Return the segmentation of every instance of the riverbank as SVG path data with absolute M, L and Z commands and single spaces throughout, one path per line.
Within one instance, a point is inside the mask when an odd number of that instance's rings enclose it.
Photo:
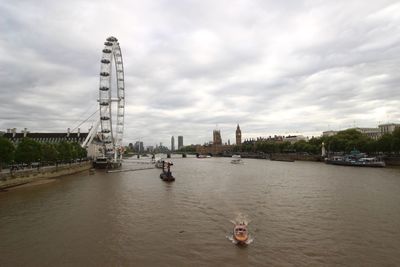
M 227 153 L 219 156 L 226 157 L 232 157 L 233 154 L 241 155 L 242 158 L 263 159 L 279 161 L 305 161 L 324 162 L 323 158 L 319 155 L 315 155 L 296 153 L 273 153 L 271 154 L 263 153 L 241 152 L 235 153 Z M 383 158 L 387 166 L 400 166 L 400 156 L 386 156 Z
M 29 169 L 6 173 L 0 173 L 0 190 L 32 183 L 35 182 L 35 183 L 40 181 L 58 177 L 77 173 L 88 170 L 93 167 L 91 162 L 86 162 L 82 163 L 75 163 L 63 165 L 43 167 L 38 169 Z M 45 183 L 44 181 L 40 183 Z
M 387 166 L 400 166 L 400 158 L 399 156 L 397 157 L 394 156 L 390 157 L 385 157 L 384 160 Z
M 264 153 L 240 152 L 235 153 L 224 154 L 221 156 L 226 157 L 233 157 L 231 156 L 235 154 L 237 155 L 241 155 L 242 158 L 263 159 L 275 160 L 280 161 L 293 161 L 297 160 L 302 161 L 317 161 L 315 162 L 323 161 L 321 156 L 317 155 L 312 155 L 296 153 L 274 153 L 270 154 Z

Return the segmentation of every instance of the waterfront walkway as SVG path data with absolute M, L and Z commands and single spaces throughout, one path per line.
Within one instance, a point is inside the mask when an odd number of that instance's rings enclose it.
M 85 162 L 80 162 L 68 164 L 62 164 L 50 166 L 46 166 L 33 168 L 28 168 L 17 170 L 13 170 L 7 169 L 3 170 L 0 174 L 0 190 L 3 189 L 37 181 L 39 180 L 52 178 L 75 173 L 90 169 L 92 167 L 92 163 L 89 161 L 83 161 Z

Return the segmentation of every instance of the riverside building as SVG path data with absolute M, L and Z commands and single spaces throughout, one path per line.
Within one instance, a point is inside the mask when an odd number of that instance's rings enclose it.
M 178 136 L 178 150 L 182 148 L 183 146 L 183 136 Z
M 31 133 L 25 128 L 19 134 L 16 128 L 7 129 L 7 132 L 3 134 L 3 138 L 4 137 L 13 143 L 17 144 L 24 138 L 28 138 L 32 139 L 37 142 L 42 143 L 51 143 L 55 144 L 63 141 L 70 142 L 76 142 L 82 144 L 87 137 L 88 133 L 81 133 L 79 127 L 76 133 L 71 133 L 68 127 L 67 132 L 53 133 L 41 133 L 35 132 Z
M 172 136 L 171 139 L 171 150 L 172 152 L 175 151 L 175 145 L 174 136 Z
M 395 129 L 400 128 L 400 124 L 394 123 L 388 123 L 386 124 L 382 124 L 378 126 L 379 128 L 379 130 L 381 135 L 385 134 L 389 134 L 393 133 Z

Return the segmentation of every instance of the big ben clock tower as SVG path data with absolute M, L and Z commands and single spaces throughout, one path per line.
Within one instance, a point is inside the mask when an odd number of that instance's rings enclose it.
M 239 124 L 237 125 L 236 134 L 236 145 L 241 145 L 241 130 Z

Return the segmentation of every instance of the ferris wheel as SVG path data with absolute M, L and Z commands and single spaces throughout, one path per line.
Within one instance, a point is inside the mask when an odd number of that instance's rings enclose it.
M 112 37 L 107 38 L 102 51 L 100 74 L 99 99 L 101 141 L 103 146 L 104 156 L 113 161 L 119 161 L 122 157 L 122 143 L 124 128 L 125 93 L 124 80 L 124 73 L 122 55 L 120 47 L 117 38 L 110 36 Z

